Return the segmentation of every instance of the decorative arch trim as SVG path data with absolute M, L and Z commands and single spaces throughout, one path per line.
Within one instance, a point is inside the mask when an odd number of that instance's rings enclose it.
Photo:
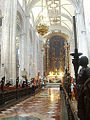
M 48 39 L 49 39 L 54 36 L 58 36 L 62 37 L 67 40 L 69 39 L 69 36 L 63 33 L 57 32 L 56 33 L 52 33 L 45 37 Z

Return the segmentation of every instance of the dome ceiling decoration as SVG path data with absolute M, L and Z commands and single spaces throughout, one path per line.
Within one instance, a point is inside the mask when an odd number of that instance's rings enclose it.
M 43 21 L 48 27 L 49 25 L 49 29 L 48 33 L 58 31 L 56 32 L 61 32 L 65 33 L 62 31 L 65 31 L 67 35 L 69 32 L 71 35 L 73 27 L 72 21 L 74 19 L 72 18 L 75 14 L 75 11 L 76 9 L 79 5 L 79 1 L 77 0 L 43 0 L 43 14 L 42 11 L 42 0 L 27 0 L 28 2 L 27 7 L 29 10 L 29 11 L 33 13 L 34 19 L 34 26 L 32 27 L 36 27 L 39 23 L 40 24 L 42 20 L 41 19 L 42 14 L 43 16 Z

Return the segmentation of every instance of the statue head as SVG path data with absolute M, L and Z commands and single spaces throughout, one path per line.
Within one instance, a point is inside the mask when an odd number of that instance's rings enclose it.
M 88 64 L 88 58 L 86 56 L 82 56 L 79 60 L 79 65 L 83 66 L 87 66 Z

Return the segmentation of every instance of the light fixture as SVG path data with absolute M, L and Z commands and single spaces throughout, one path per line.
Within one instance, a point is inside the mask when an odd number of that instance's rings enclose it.
M 63 73 L 61 71 L 60 76 L 61 79 L 63 77 Z
M 46 34 L 48 32 L 49 26 L 46 25 L 43 20 L 43 0 L 42 1 L 42 10 L 41 23 L 39 23 L 36 27 L 38 33 L 42 36 Z
M 49 27 L 45 24 L 40 23 L 40 25 L 39 23 L 36 27 L 38 33 L 43 36 L 44 35 L 48 32 Z

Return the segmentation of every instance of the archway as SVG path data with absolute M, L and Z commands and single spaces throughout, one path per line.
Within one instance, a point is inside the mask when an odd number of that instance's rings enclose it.
M 45 48 L 44 63 L 44 74 L 48 79 L 49 80 L 49 79 L 53 81 L 49 81 L 51 82 L 60 82 L 60 79 L 62 79 L 62 75 L 64 74 L 66 68 L 70 73 L 70 54 L 69 56 L 70 52 L 70 45 L 68 40 L 68 36 L 67 38 L 64 34 L 57 33 L 59 34 L 55 33 L 57 34 L 53 33 L 55 34 L 50 35 L 46 41 Z

